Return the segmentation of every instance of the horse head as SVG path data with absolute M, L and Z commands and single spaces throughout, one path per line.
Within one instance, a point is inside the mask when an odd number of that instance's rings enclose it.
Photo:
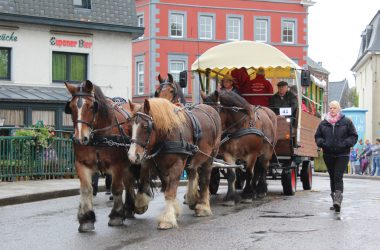
M 65 82 L 66 87 L 72 96 L 71 100 L 67 102 L 64 113 L 71 114 L 74 127 L 74 141 L 79 144 L 86 145 L 90 142 L 93 130 L 101 126 L 106 126 L 106 121 L 110 118 L 110 113 L 108 110 L 108 106 L 110 101 L 105 98 L 100 89 L 90 81 L 86 80 L 81 83 L 80 85 L 72 84 Z
M 172 75 L 168 73 L 168 77 L 167 79 L 163 79 L 159 73 L 158 78 L 158 80 L 160 84 L 156 91 L 155 92 L 155 97 L 165 98 L 173 103 L 180 103 L 185 104 L 186 102 L 180 86 L 177 82 L 175 82 Z
M 145 156 L 149 146 L 151 142 L 153 131 L 153 119 L 150 115 L 150 107 L 149 100 L 145 99 L 143 107 L 141 107 L 142 112 L 136 112 L 134 120 L 132 127 L 132 133 L 131 144 L 130 148 L 128 152 L 128 156 L 131 162 L 135 164 L 140 164 Z

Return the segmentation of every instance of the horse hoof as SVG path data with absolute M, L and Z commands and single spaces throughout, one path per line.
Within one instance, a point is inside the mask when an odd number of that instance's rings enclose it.
M 258 195 L 257 193 L 257 198 L 261 199 L 265 197 L 266 197 L 266 193 L 259 193 Z
M 135 213 L 138 214 L 143 214 L 147 211 L 148 207 L 149 206 L 146 206 L 142 207 L 135 207 Z
M 117 218 L 111 218 L 108 223 L 109 226 L 119 226 L 123 225 L 123 219 L 119 217 L 115 217 Z
M 242 198 L 241 203 L 246 204 L 252 204 L 253 202 L 253 200 L 251 199 L 243 199 Z
M 194 210 L 195 210 L 196 204 L 189 204 L 188 203 L 189 209 Z
M 221 204 L 224 206 L 229 206 L 230 207 L 235 206 L 235 202 L 232 200 L 228 201 L 225 201 Z
M 81 224 L 80 225 L 78 229 L 78 231 L 82 233 L 83 232 L 90 232 L 95 230 L 94 223 L 92 222 L 85 222 Z
M 130 210 L 125 210 L 124 214 L 125 218 L 129 219 L 133 219 L 136 217 L 134 216 L 135 212 Z
M 204 217 L 211 216 L 213 215 L 211 211 L 212 210 L 196 210 L 194 216 L 197 217 Z
M 162 230 L 166 230 L 171 229 L 175 227 L 172 223 L 166 222 L 159 222 L 157 229 Z

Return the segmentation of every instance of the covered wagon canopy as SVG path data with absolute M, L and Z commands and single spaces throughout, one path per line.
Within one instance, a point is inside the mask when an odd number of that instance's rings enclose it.
M 285 77 L 296 69 L 302 69 L 300 66 L 278 49 L 270 45 L 263 43 L 252 41 L 235 41 L 218 45 L 209 49 L 205 52 L 192 64 L 191 69 L 194 70 L 200 70 L 204 71 L 207 69 L 211 69 L 214 74 L 221 73 L 223 76 L 229 69 L 246 67 L 244 68 L 248 69 L 255 69 L 262 67 L 266 69 L 266 76 L 271 77 L 272 73 L 278 72 L 277 77 Z

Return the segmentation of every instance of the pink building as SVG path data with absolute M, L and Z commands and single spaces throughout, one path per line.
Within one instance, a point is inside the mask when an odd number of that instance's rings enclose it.
M 260 0 L 256 1 L 238 0 L 210 0 L 206 1 L 196 0 L 136 0 L 136 9 L 139 25 L 145 27 L 145 34 L 133 42 L 133 61 L 132 66 L 133 78 L 133 100 L 139 102 L 153 94 L 158 84 L 157 77 L 159 73 L 165 78 L 167 73 L 173 74 L 174 78 L 178 81 L 179 71 L 189 70 L 191 65 L 199 55 L 208 49 L 219 44 L 234 40 L 248 40 L 261 41 L 277 47 L 302 67 L 306 64 L 308 38 L 308 7 L 315 4 L 308 0 Z M 191 96 L 191 86 L 184 90 L 186 95 Z

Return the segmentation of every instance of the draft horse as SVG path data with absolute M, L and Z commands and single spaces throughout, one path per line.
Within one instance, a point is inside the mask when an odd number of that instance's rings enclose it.
M 274 146 L 276 142 L 276 137 L 277 119 L 275 113 L 267 107 L 257 106 L 252 106 L 243 98 L 234 92 L 225 90 L 221 90 L 210 95 L 204 99 L 204 102 L 213 105 L 219 112 L 221 119 L 223 132 L 221 145 L 219 149 L 219 152 L 227 163 L 234 164 L 238 160 L 243 160 L 246 164 L 246 183 L 242 193 L 242 202 L 249 203 L 257 196 L 262 197 L 266 195 L 267 191 L 266 175 L 274 150 Z M 224 200 L 224 205 L 233 205 L 237 199 L 235 187 L 236 176 L 235 169 L 228 169 L 228 189 L 227 194 Z
M 142 168 L 154 169 L 161 181 L 166 203 L 166 207 L 160 216 L 157 229 L 168 229 L 177 227 L 177 218 L 180 213 L 180 206 L 176 197 L 177 190 L 182 172 L 186 168 L 188 175 L 188 181 L 186 197 L 186 204 L 195 211 L 195 216 L 212 216 L 209 200 L 209 185 L 213 159 L 217 154 L 221 136 L 221 123 L 219 115 L 212 107 L 202 104 L 198 105 L 191 109 L 186 109 L 175 105 L 163 98 L 155 98 L 145 101 L 141 112 L 136 114 L 132 130 L 131 146 L 128 153 L 129 159 L 135 164 L 141 163 Z M 136 195 L 135 210 L 146 210 L 151 197 L 149 186 L 145 185 Z M 146 180 L 141 182 L 148 183 Z
M 123 220 L 128 217 L 133 217 L 134 213 L 135 179 L 127 156 L 127 152 L 130 142 L 131 125 L 130 121 L 141 105 L 134 104 L 130 102 L 122 106 L 115 103 L 105 97 L 99 87 L 87 80 L 78 85 L 65 83 L 67 89 L 72 96 L 71 100 L 66 104 L 65 111 L 67 114 L 71 114 L 74 128 L 73 143 L 74 141 L 75 165 L 80 182 L 80 203 L 77 216 L 79 221 L 79 232 L 91 231 L 95 229 L 94 224 L 96 220 L 93 208 L 91 177 L 95 172 L 100 171 L 112 174 L 112 193 L 114 198 L 114 202 L 112 210 L 109 216 L 108 226 L 118 226 L 123 224 Z M 123 204 L 122 195 L 125 186 L 125 204 Z
M 166 99 L 175 104 L 182 104 L 182 105 L 186 104 L 186 100 L 180 86 L 177 82 L 175 82 L 172 75 L 168 73 L 168 77 L 167 79 L 163 79 L 159 73 L 158 78 L 158 80 L 160 84 L 156 91 L 155 92 L 155 97 L 165 98 Z

